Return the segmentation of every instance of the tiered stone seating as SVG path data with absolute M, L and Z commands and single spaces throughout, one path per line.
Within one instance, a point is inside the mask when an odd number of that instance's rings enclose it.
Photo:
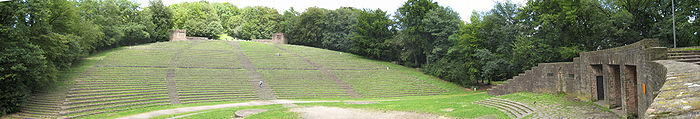
M 222 69 L 229 68 L 240 68 L 242 67 L 239 62 L 235 58 L 235 53 L 230 50 L 200 50 L 190 49 L 182 52 L 174 63 L 176 67 L 183 68 L 218 68 Z
M 177 86 L 177 92 L 180 102 L 185 103 L 207 102 L 218 101 L 241 100 L 249 100 L 258 99 L 253 86 L 254 83 L 248 81 L 245 71 L 240 69 L 236 70 L 226 69 L 177 69 L 175 75 L 174 80 L 176 80 Z
M 182 103 L 192 103 L 239 100 L 280 99 L 333 98 L 372 97 L 388 97 L 443 94 L 444 90 L 424 81 L 397 71 L 390 70 L 374 61 L 366 59 L 358 60 L 358 56 L 345 53 L 315 49 L 308 47 L 292 46 L 246 42 L 239 42 L 241 48 L 233 48 L 239 44 L 220 41 L 180 41 L 176 42 L 153 43 L 147 45 L 133 46 L 111 53 L 70 83 L 71 87 L 56 96 L 37 95 L 32 97 L 24 112 L 13 115 L 18 118 L 74 118 L 83 116 L 152 106 Z M 264 88 L 257 88 L 258 80 L 264 80 Z M 244 65 L 239 56 L 244 56 L 250 61 Z M 292 49 L 286 51 L 278 47 Z M 252 69 L 248 63 L 253 64 Z
M 408 96 L 431 95 L 437 95 L 441 94 L 445 91 L 429 83 L 425 82 L 420 79 L 403 74 L 397 71 L 391 70 L 345 70 L 341 71 L 331 71 L 335 74 L 340 78 L 346 82 L 363 97 L 393 97 Z
M 118 110 L 122 110 L 130 108 L 134 106 L 144 106 L 169 104 L 167 93 L 167 89 L 164 78 L 167 70 L 160 68 L 147 69 L 143 68 L 104 67 L 95 67 L 86 73 L 78 79 L 74 81 L 73 86 L 68 92 L 66 96 L 63 105 L 59 114 L 69 118 L 101 113 Z
M 262 70 L 258 72 L 260 72 L 264 75 L 266 82 L 265 84 L 269 86 L 273 91 L 274 95 L 276 95 L 278 99 L 287 99 L 310 98 L 330 98 L 347 97 L 351 96 L 335 82 L 319 71 L 317 70 Z
M 306 62 L 300 58 L 294 55 L 265 44 L 248 42 L 240 42 L 241 46 L 247 57 L 251 60 L 253 64 L 256 68 L 273 69 L 314 69 L 315 67 Z
M 489 107 L 495 108 L 507 114 L 510 118 L 519 119 L 535 112 L 534 108 L 530 107 L 527 105 L 517 102 L 505 99 L 497 98 L 491 98 L 487 99 L 473 102 L 474 104 L 478 104 L 483 105 Z
M 57 93 L 41 92 L 39 93 L 32 94 L 25 105 L 22 107 L 22 111 L 16 114 L 14 114 L 10 117 L 17 118 L 27 119 L 46 118 L 57 118 L 59 117 L 58 113 L 60 110 L 60 105 L 63 99 L 63 95 Z
M 692 63 L 700 65 L 700 50 L 672 50 L 674 49 L 667 51 L 667 55 L 669 60 L 673 60 L 681 62 L 685 62 Z
M 364 58 L 360 56 L 354 55 L 349 53 L 345 53 L 336 51 L 327 50 L 323 50 L 316 48 L 303 46 L 281 45 L 277 45 L 283 48 L 294 53 L 304 57 L 309 60 L 330 70 L 340 70 L 347 69 L 351 70 L 374 69 L 384 69 L 387 67 L 377 63 L 376 61 Z
M 99 65 L 116 66 L 168 66 L 170 62 L 169 62 L 175 54 L 176 50 L 164 49 L 128 49 L 126 50 L 121 50 L 113 53 L 107 56 L 101 61 Z

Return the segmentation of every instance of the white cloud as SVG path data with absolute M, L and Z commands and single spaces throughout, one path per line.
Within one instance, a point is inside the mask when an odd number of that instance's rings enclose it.
M 340 7 L 345 7 L 366 8 L 375 9 L 379 8 L 392 14 L 407 0 L 205 0 L 211 2 L 228 2 L 241 8 L 249 6 L 268 6 L 277 9 L 281 13 L 291 7 L 298 11 L 304 11 L 306 8 L 315 6 L 328 9 L 336 9 Z M 466 21 L 470 18 L 472 11 L 487 11 L 494 7 L 496 1 L 503 2 L 507 0 L 433 0 L 442 6 L 448 6 L 450 7 L 460 14 L 461 18 Z M 164 0 L 164 5 L 169 5 L 184 2 L 195 2 L 200 0 Z M 149 5 L 147 0 L 136 0 L 144 7 Z M 526 0 L 512 0 L 513 3 L 520 4 L 524 4 Z

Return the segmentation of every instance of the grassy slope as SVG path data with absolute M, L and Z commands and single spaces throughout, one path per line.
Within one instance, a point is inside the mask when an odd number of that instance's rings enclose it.
M 427 96 L 392 97 L 388 98 L 363 98 L 359 99 L 347 98 L 329 98 L 305 99 L 306 100 L 355 100 L 359 101 L 366 100 L 382 100 L 401 99 L 396 101 L 381 101 L 381 103 L 359 105 L 339 103 L 321 103 L 299 104 L 301 106 L 317 106 L 315 105 L 378 110 L 409 111 L 412 112 L 431 113 L 450 117 L 469 118 L 485 116 L 502 118 L 506 118 L 505 114 L 492 108 L 471 104 L 471 102 L 492 97 L 484 93 L 472 92 L 466 92 L 460 87 L 452 83 L 444 81 L 422 73 L 414 69 L 386 62 L 366 59 L 357 55 L 347 54 L 369 63 L 370 62 L 389 67 L 403 73 L 417 78 L 426 82 L 431 83 L 445 90 L 447 95 Z M 235 110 L 248 109 L 270 109 L 271 111 L 251 116 L 247 118 L 299 118 L 296 113 L 286 111 L 290 108 L 285 108 L 280 105 L 267 105 L 265 106 L 252 106 L 207 110 L 202 113 L 186 117 L 187 118 L 230 118 Z M 83 117 L 84 118 L 114 118 L 119 117 L 157 110 L 196 106 L 243 102 L 245 101 L 225 101 L 223 102 L 216 102 L 172 105 L 156 106 L 102 114 Z M 73 79 L 79 76 L 86 69 L 95 64 L 101 59 L 116 51 L 125 50 L 122 48 L 117 48 L 92 55 L 75 64 L 71 70 L 64 72 L 59 81 L 63 81 Z M 546 100 L 560 102 L 567 105 L 581 105 L 589 103 L 584 103 L 569 101 L 559 96 L 547 94 L 518 93 L 502 96 L 504 98 L 522 102 L 530 102 L 536 100 Z M 313 50 L 318 48 L 305 47 L 303 46 L 282 46 L 285 47 L 297 47 L 304 50 Z M 260 46 L 261 44 L 249 42 L 241 42 L 242 47 L 248 44 Z M 158 118 L 164 118 L 187 114 L 182 114 L 162 116 Z M 267 52 L 281 52 L 274 49 L 263 49 Z M 455 109 L 452 111 L 441 111 L 439 110 L 449 108 Z M 69 84 L 62 83 L 64 86 Z
M 456 85 L 422 73 L 414 69 L 382 61 L 378 61 L 364 58 L 363 57 L 347 53 L 343 54 L 350 55 L 352 60 L 357 60 L 361 62 L 374 63 L 383 66 L 389 67 L 394 70 L 410 76 L 415 77 L 420 80 L 430 83 L 445 90 L 445 94 L 463 94 L 465 93 L 462 88 Z M 109 50 L 94 54 L 75 64 L 71 71 L 66 71 L 60 80 L 71 80 L 80 76 L 82 72 L 94 65 L 104 58 L 115 58 L 114 56 L 110 56 L 110 54 L 119 55 L 126 55 L 122 53 L 126 50 L 130 50 L 125 48 L 114 48 L 116 49 Z M 240 102 L 243 101 L 225 101 L 221 102 L 217 102 L 201 103 L 154 106 L 143 108 L 139 108 L 116 112 L 105 113 L 96 115 L 81 117 L 82 118 L 113 118 L 141 113 L 155 110 L 170 109 L 174 108 L 196 106 L 220 104 Z M 283 55 L 291 55 L 273 47 L 264 47 L 269 45 L 259 43 L 249 42 L 239 42 L 244 50 L 258 51 L 258 52 L 247 52 L 250 53 L 261 53 L 259 51 L 263 51 L 262 53 L 270 53 L 273 55 L 277 53 L 283 53 Z M 389 99 L 419 98 L 430 97 L 433 96 L 409 96 L 407 97 L 373 98 L 363 98 L 359 99 L 355 98 L 326 98 L 304 99 L 305 100 L 366 100 Z M 154 45 L 167 46 L 184 47 L 185 43 L 154 43 L 152 44 L 139 45 L 142 46 Z M 280 45 L 285 48 L 294 47 L 303 50 L 323 50 L 321 49 L 311 47 L 288 45 Z M 331 53 L 341 53 L 339 52 L 325 50 L 316 52 Z M 277 60 L 264 61 L 264 60 L 257 63 L 261 65 L 268 65 L 264 62 L 275 61 L 279 61 Z M 142 55 L 138 55 L 137 58 L 126 58 L 129 60 L 137 60 L 141 59 Z M 71 84 L 63 83 L 61 85 L 67 86 Z M 274 117 L 277 114 L 268 114 Z M 125 62 L 114 62 L 121 64 Z M 213 43 L 217 45 L 222 43 Z M 285 114 L 284 112 L 280 112 L 280 114 Z M 296 53 L 303 54 L 298 52 L 293 52 Z M 297 60 L 297 58 L 291 57 Z

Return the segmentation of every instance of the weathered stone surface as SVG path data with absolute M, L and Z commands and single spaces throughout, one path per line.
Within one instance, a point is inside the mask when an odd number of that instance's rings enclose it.
M 240 110 L 235 112 L 235 116 L 238 117 L 244 117 L 256 114 L 263 112 L 268 111 L 267 109 L 248 109 L 244 110 Z
M 659 91 L 658 95 L 645 113 L 648 118 L 696 118 L 700 117 L 700 66 L 692 63 L 679 62 L 668 60 L 653 61 L 660 64 L 666 68 L 666 81 Z

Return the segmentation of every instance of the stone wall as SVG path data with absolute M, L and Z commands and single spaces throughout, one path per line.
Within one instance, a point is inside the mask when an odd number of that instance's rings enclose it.
M 186 30 L 179 29 L 175 29 L 170 31 L 170 37 L 169 41 L 180 41 L 187 40 L 186 35 Z
M 626 112 L 621 116 L 636 116 L 644 112 L 655 96 L 653 91 L 658 90 L 663 83 L 659 77 L 659 66 L 652 63 L 651 61 L 661 59 L 665 59 L 665 54 L 666 48 L 657 47 L 659 41 L 655 39 L 645 39 L 633 44 L 610 49 L 580 53 L 578 58 L 574 58 L 572 62 L 550 63 L 542 63 L 502 84 L 487 90 L 489 94 L 496 95 L 500 95 L 524 91 L 528 92 L 549 93 L 565 93 L 573 97 L 586 101 L 602 101 L 606 107 L 613 108 L 621 108 L 622 112 Z M 648 91 L 653 93 L 644 92 Z
M 253 42 L 271 43 L 287 44 L 287 40 L 284 35 L 283 33 L 275 33 L 271 35 L 272 37 L 272 39 L 252 39 Z
M 187 37 L 186 34 L 186 30 L 180 29 L 175 29 L 170 31 L 170 40 L 168 41 L 177 41 L 194 40 L 210 40 L 206 37 Z

